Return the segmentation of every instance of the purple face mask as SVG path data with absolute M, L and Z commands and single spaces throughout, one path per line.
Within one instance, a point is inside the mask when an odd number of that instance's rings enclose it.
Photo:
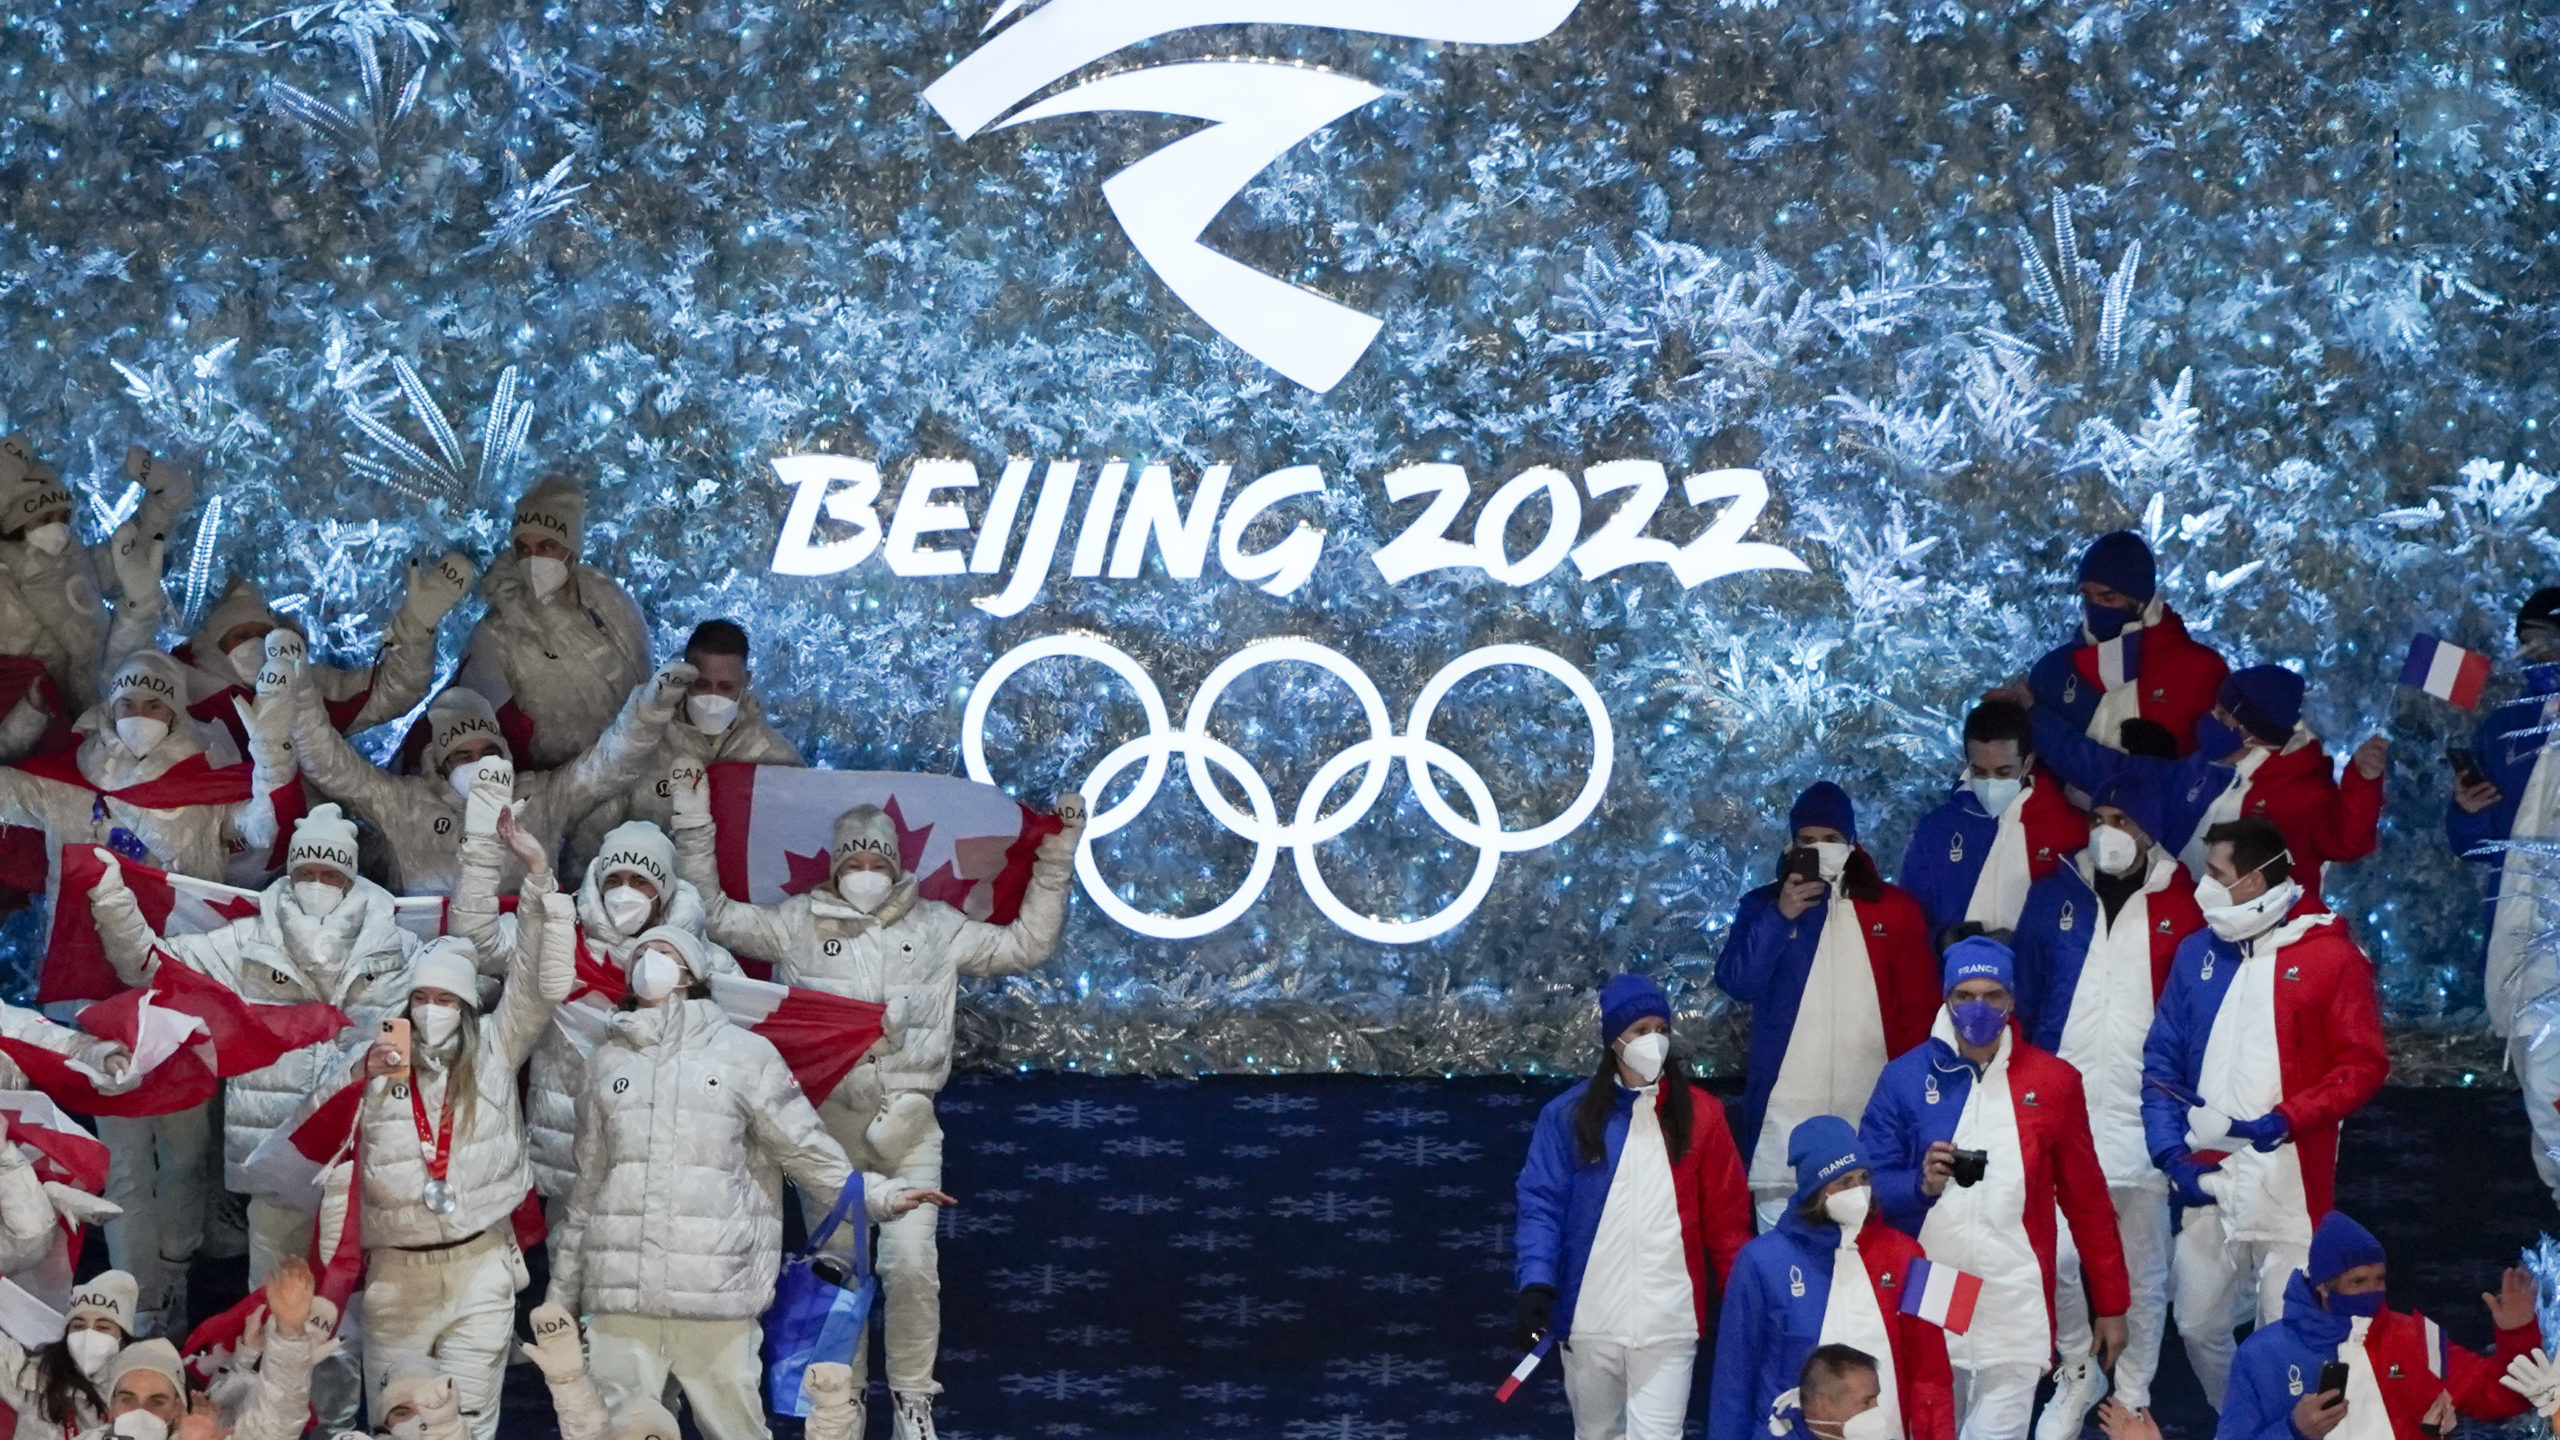
M 2005 1028 L 2009 1017 L 2007 1011 L 1987 1002 L 1977 1000 L 1953 1003 L 1949 1007 L 1951 1021 L 1958 1036 L 1967 1045 L 1981 1047 L 1993 1044 Z
M 2386 1296 L 2384 1291 L 2376 1290 L 2353 1294 L 2330 1293 L 2326 1300 L 2326 1307 L 2331 1313 L 2348 1318 L 2371 1318 L 2377 1316 L 2384 1306 Z

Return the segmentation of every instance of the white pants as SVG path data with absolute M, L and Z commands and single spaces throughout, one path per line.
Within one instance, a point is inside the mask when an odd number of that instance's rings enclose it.
M 1958 1365 L 1952 1368 L 1954 1402 L 1959 1419 L 1959 1440 L 2025 1440 L 2029 1433 L 2036 1394 L 2042 1371 L 2040 1366 L 2000 1364 L 1976 1370 Z
M 1765 1234 L 1777 1227 L 1792 1201 L 1792 1192 L 1774 1195 L 1755 1193 L 1753 1207 L 1756 1234 Z
M 886 1376 L 892 1392 L 933 1396 L 942 1390 L 934 1378 L 941 1323 L 937 1236 L 940 1210 L 926 1204 L 880 1225 L 874 1260 L 881 1282 Z M 910 1186 L 940 1189 L 944 1138 L 937 1120 L 929 1120 L 922 1135 L 899 1156 L 881 1154 L 864 1137 L 874 1113 L 844 1103 L 847 1094 L 841 1087 L 819 1111 L 822 1122 L 845 1151 L 855 1171 L 888 1175 Z M 800 1194 L 804 1224 L 815 1229 L 835 1197 Z M 830 1241 L 830 1251 L 850 1250 L 853 1227 L 865 1222 L 855 1213 Z M 868 1341 L 856 1351 L 852 1365 L 857 1395 L 868 1375 Z
M 2235 1331 L 2245 1320 L 2267 1325 L 2281 1317 L 2284 1290 L 2291 1273 L 2307 1263 L 2307 1245 L 2261 1241 L 2225 1241 L 2217 1215 L 2210 1206 L 2187 1211 L 2171 1257 L 2172 1310 L 2188 1359 L 2209 1401 L 2218 1412 L 2222 1406 L 2237 1345 Z
M 175 1328 L 174 1341 L 185 1338 L 185 1281 L 202 1239 L 214 1145 L 209 1105 L 149 1118 L 99 1118 L 100 1136 L 110 1149 L 110 1176 L 104 1198 L 122 1207 L 123 1215 L 104 1224 L 111 1264 L 136 1276 L 144 1320 L 165 1323 Z
M 634 1401 L 661 1401 L 669 1377 L 678 1382 L 697 1429 L 709 1440 L 770 1440 L 762 1397 L 761 1330 L 755 1320 L 684 1320 L 608 1313 L 587 1318 L 588 1369 L 609 1414 Z
M 2560 1101 L 2560 1037 L 2548 1038 L 2538 1051 L 2532 1046 L 2530 1033 L 2519 1033 L 2508 1041 L 2512 1066 L 2518 1078 L 2532 1138 L 2532 1159 L 2541 1181 L 2560 1204 L 2560 1159 L 2555 1159 L 2555 1151 L 2560 1151 L 2560 1109 L 2555 1109 L 2555 1101 Z
M 462 1417 L 476 1440 L 492 1440 L 498 1425 L 500 1396 L 512 1346 L 516 1296 L 529 1278 L 506 1221 L 468 1242 L 443 1250 L 369 1249 L 367 1281 L 363 1294 L 366 1389 L 372 1413 L 379 1416 L 381 1388 L 395 1370 L 422 1362 L 453 1378 Z
M 2114 1395 L 2129 1408 L 2148 1408 L 2164 1336 L 2168 1305 L 2170 1229 L 2169 1201 L 2165 1192 L 2134 1187 L 2109 1187 L 2131 1290 L 2131 1305 L 2126 1315 L 2127 1345 L 2113 1372 Z M 2056 1329 L 2062 1364 L 2071 1367 L 2091 1356 L 2093 1346 L 2090 1304 L 2067 1222 L 2057 1224 Z
M 1575 1440 L 1681 1440 L 1696 1357 L 1696 1340 L 1685 1339 L 1632 1348 L 1606 1339 L 1576 1336 L 1557 1347 L 1563 1362 L 1563 1382 L 1573 1418 Z

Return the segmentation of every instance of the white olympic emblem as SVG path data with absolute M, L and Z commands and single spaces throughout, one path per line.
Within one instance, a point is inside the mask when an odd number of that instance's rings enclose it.
M 963 760 L 970 779 L 993 784 L 985 753 L 984 725 L 996 693 L 1018 672 L 1042 659 L 1071 658 L 1100 664 L 1130 683 L 1147 717 L 1147 732 L 1102 756 L 1081 787 L 1092 804 L 1133 764 L 1143 767 L 1127 797 L 1092 814 L 1076 858 L 1077 872 L 1092 902 L 1127 929 L 1158 938 L 1187 939 L 1211 934 L 1235 920 L 1261 898 L 1282 849 L 1290 850 L 1301 886 L 1324 914 L 1347 933 L 1378 943 L 1403 944 L 1432 939 L 1466 920 L 1490 891 L 1502 855 L 1543 848 L 1572 832 L 1594 812 L 1606 790 L 1613 763 L 1613 730 L 1600 693 L 1579 669 L 1549 652 L 1521 644 L 1491 645 L 1468 652 L 1446 665 L 1423 686 L 1400 734 L 1376 685 L 1348 656 L 1311 640 L 1289 637 L 1256 642 L 1211 670 L 1176 731 L 1161 691 L 1135 659 L 1097 636 L 1070 634 L 1031 640 L 1002 655 L 981 677 L 964 707 Z M 1472 764 L 1428 736 L 1436 711 L 1456 683 L 1501 665 L 1533 668 L 1561 682 L 1583 708 L 1594 746 L 1588 777 L 1569 807 L 1547 823 L 1520 830 L 1506 829 L 1491 791 Z M 1234 895 L 1198 916 L 1169 916 L 1142 910 L 1121 899 L 1099 874 L 1091 843 L 1126 827 L 1152 802 L 1173 754 L 1182 754 L 1193 793 L 1219 822 L 1257 847 L 1249 873 Z M 1271 789 L 1238 751 L 1207 734 L 1208 721 L 1227 687 L 1255 668 L 1282 661 L 1311 664 L 1342 680 L 1364 711 L 1370 735 L 1324 762 L 1298 799 L 1293 820 L 1283 824 Z M 1401 759 L 1420 806 L 1451 836 L 1481 852 L 1468 882 L 1449 906 L 1417 920 L 1384 919 L 1360 914 L 1339 900 L 1319 871 L 1313 850 L 1365 818 Z M 1462 815 L 1440 794 L 1428 771 L 1445 772 L 1466 795 L 1473 818 Z M 1246 797 L 1252 813 L 1237 809 L 1209 778 L 1212 764 L 1231 778 Z M 1364 771 L 1348 802 L 1328 812 L 1324 802 L 1357 769 Z

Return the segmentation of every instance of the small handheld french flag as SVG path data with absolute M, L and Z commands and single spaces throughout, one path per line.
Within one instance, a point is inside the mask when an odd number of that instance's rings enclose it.
M 1913 1259 L 1906 1274 L 1900 1311 L 1935 1325 L 1949 1333 L 1962 1335 L 1969 1329 L 1984 1283 L 1979 1277 L 1924 1259 Z
M 1552 1327 L 1520 1361 L 1496 1390 L 1495 1398 L 1498 1403 L 1507 1403 L 1551 1351 L 1558 1337 Z
M 2418 634 L 2414 638 L 2400 678 L 2401 682 L 2466 710 L 2476 708 L 2491 667 L 2487 657 L 2441 641 L 2430 634 Z

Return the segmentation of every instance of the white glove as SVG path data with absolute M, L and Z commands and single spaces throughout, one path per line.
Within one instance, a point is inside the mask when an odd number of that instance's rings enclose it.
M 496 756 L 475 763 L 481 767 L 466 799 L 465 832 L 467 836 L 495 837 L 499 816 L 512 800 L 513 778 L 512 765 Z
M 184 471 L 138 446 L 129 446 L 125 460 L 124 471 L 131 480 L 142 485 L 150 497 L 171 497 L 171 511 L 182 510 L 194 493 L 192 478 Z
M 478 577 L 478 570 L 469 556 L 460 551 L 448 551 L 431 565 L 413 562 L 408 566 L 403 611 L 431 630 L 467 595 Z
M 540 1369 L 549 1383 L 573 1380 L 583 1373 L 586 1365 L 577 1322 L 567 1310 L 559 1305 L 547 1303 L 535 1308 L 530 1317 L 534 1339 L 521 1347 L 524 1355 Z
M 97 1038 L 85 1044 L 69 1058 L 73 1067 L 90 1075 L 102 1093 L 120 1094 L 133 1088 L 142 1077 L 129 1073 L 132 1062 L 131 1050 L 121 1042 Z
M 710 799 L 705 766 L 697 761 L 680 761 L 671 768 L 667 780 L 668 794 L 675 817 L 708 817 L 710 813 Z
M 2192 1149 L 2223 1149 L 2230 1136 L 2230 1117 L 2215 1109 L 2203 1106 L 2190 1106 L 2187 1111 L 2189 1142 Z
M 417 1402 L 417 1409 L 429 1436 L 460 1433 L 462 1425 L 457 1392 L 450 1375 L 437 1375 L 424 1386 Z
M 45 1181 L 42 1187 L 58 1214 L 78 1224 L 101 1223 L 123 1215 L 122 1206 L 60 1182 Z
M 2560 1411 L 2560 1363 L 2555 1363 L 2542 1349 L 2538 1348 L 2530 1353 L 2513 1359 L 2499 1383 L 2524 1398 L 2535 1411 L 2547 1419 Z
M 1081 832 L 1089 820 L 1089 809 L 1086 797 L 1079 792 L 1068 792 L 1057 797 L 1054 812 L 1065 826 L 1065 834 L 1072 837 Z
M 166 543 L 164 535 L 144 535 L 138 519 L 129 519 L 115 531 L 110 540 L 110 560 L 122 594 L 129 600 L 159 594 L 164 570 Z
M 291 692 L 301 684 L 308 648 L 306 638 L 288 627 L 279 626 L 269 632 L 266 638 L 266 658 L 257 676 L 256 691 L 261 698 Z
M 129 892 L 122 870 L 120 858 L 112 851 L 102 846 L 92 847 L 102 859 L 104 866 L 102 873 L 92 887 L 92 897 L 111 896 Z
M 287 770 L 295 769 L 293 742 L 294 695 L 282 691 L 259 694 L 254 701 L 234 697 L 233 703 L 248 736 L 252 760 L 262 765 Z M 266 667 L 261 668 L 261 682 L 265 677 Z
M 662 666 L 652 680 L 651 704 L 671 712 L 684 701 L 690 688 L 699 676 L 696 666 L 678 659 Z
M 804 1372 L 803 1391 L 814 1407 L 850 1404 L 853 1392 L 852 1370 L 848 1364 L 836 1362 L 819 1362 L 808 1366 Z

